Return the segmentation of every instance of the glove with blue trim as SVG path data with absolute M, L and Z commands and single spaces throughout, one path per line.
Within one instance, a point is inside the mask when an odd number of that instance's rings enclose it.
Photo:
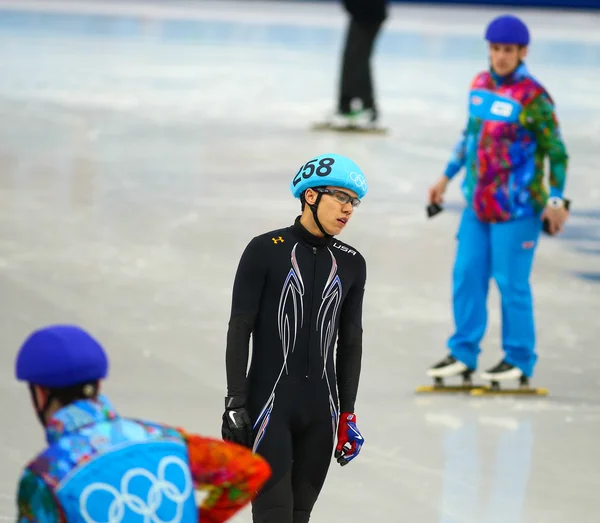
M 359 431 L 356 425 L 356 415 L 353 413 L 341 413 L 340 418 L 337 435 L 337 444 L 334 455 L 338 463 L 342 466 L 346 465 L 358 455 L 364 442 L 364 438 Z

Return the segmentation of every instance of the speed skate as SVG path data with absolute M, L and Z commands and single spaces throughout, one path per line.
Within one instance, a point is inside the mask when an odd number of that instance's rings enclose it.
M 473 384 L 472 377 L 473 373 L 473 369 L 469 369 L 465 364 L 457 360 L 451 356 L 449 356 L 427 370 L 427 375 L 435 380 L 432 386 L 419 386 L 416 390 L 417 393 L 469 393 L 481 387 L 481 386 Z M 454 385 L 449 385 L 444 381 L 448 378 L 458 377 L 459 375 L 462 379 L 462 383 Z
M 416 393 L 422 394 L 423 393 L 471 393 L 482 388 L 482 386 L 473 384 L 470 377 L 464 376 L 462 383 L 453 385 L 447 384 L 445 383 L 443 378 L 434 378 L 434 382 L 433 385 L 421 385 L 416 388 Z
M 531 396 L 548 396 L 548 390 L 544 388 L 534 388 L 530 386 L 529 378 L 523 374 L 521 370 L 502 360 L 498 365 L 482 373 L 480 377 L 484 383 L 488 381 L 489 385 L 479 384 L 474 384 L 472 378 L 474 370 L 469 368 L 463 363 L 449 356 L 427 370 L 427 375 L 434 379 L 433 385 L 417 387 L 416 393 L 467 393 L 472 396 L 518 395 Z M 447 385 L 445 380 L 452 377 L 462 377 L 462 383 L 454 385 Z M 519 382 L 517 387 L 502 387 L 501 383 L 515 379 Z
M 383 135 L 388 134 L 388 128 L 377 126 L 366 126 L 350 124 L 338 124 L 327 121 L 314 123 L 312 126 L 312 131 L 325 131 L 345 133 L 372 134 L 376 134 Z
M 520 369 L 504 360 L 492 368 L 480 375 L 482 379 L 489 382 L 490 385 L 478 388 L 471 391 L 471 395 L 477 396 L 496 395 L 511 395 L 544 396 L 548 395 L 548 390 L 543 388 L 532 388 L 529 383 L 529 379 Z M 518 380 L 518 387 L 514 388 L 502 388 L 501 383 L 509 380 Z

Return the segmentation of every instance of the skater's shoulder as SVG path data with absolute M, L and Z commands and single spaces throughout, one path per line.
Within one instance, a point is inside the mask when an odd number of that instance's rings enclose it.
M 270 230 L 258 235 L 254 238 L 258 240 L 258 241 L 267 242 L 273 243 L 271 238 L 281 236 L 285 239 L 290 237 L 290 226 L 285 226 L 287 227 L 283 227 L 276 229 Z
M 269 246 L 275 246 L 288 243 L 291 241 L 292 237 L 289 226 L 267 231 L 256 235 L 249 241 L 248 246 L 251 247 L 263 248 Z
M 338 239 L 337 237 L 334 237 L 330 243 L 330 247 L 334 253 L 342 253 L 343 258 L 347 258 L 354 261 L 361 266 L 366 264 L 365 258 L 358 249 L 351 245 Z

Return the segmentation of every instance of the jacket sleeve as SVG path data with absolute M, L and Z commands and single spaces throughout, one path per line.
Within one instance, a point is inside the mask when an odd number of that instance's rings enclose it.
M 236 444 L 215 439 L 187 433 L 182 429 L 178 430 L 187 443 L 191 471 L 196 490 L 203 492 L 206 496 L 199 506 L 199 520 L 203 523 L 220 523 L 226 521 L 242 509 L 255 498 L 259 490 L 271 475 L 271 469 L 267 462 L 260 456 L 249 449 Z
M 242 255 L 236 273 L 233 288 L 231 314 L 227 332 L 226 351 L 226 362 L 227 396 L 244 396 L 246 392 L 246 374 L 249 355 L 249 342 L 259 308 L 266 276 L 266 265 L 264 261 L 264 253 L 258 238 L 254 238 L 247 246 Z
M 476 140 L 476 137 L 480 130 L 481 126 L 481 120 L 470 115 L 461 136 L 454 146 L 451 153 L 450 158 L 446 166 L 444 173 L 447 178 L 452 179 L 466 164 L 468 149 Z
M 366 280 L 366 261 L 360 256 L 358 267 L 358 273 L 357 278 L 348 293 L 341 310 L 339 332 L 336 357 L 336 368 L 340 407 L 341 412 L 354 412 L 360 377 L 362 360 L 362 318 L 363 302 Z
M 565 186 L 568 156 L 564 142 L 562 138 L 559 125 L 554 106 L 548 95 L 542 93 L 529 104 L 525 113 L 526 120 L 524 124 L 534 133 L 539 149 L 548 157 L 550 166 L 550 196 L 562 198 Z
M 17 523 L 62 523 L 66 521 L 62 512 L 52 492 L 43 479 L 27 468 L 21 477 L 18 488 L 17 503 L 18 510 Z
M 467 129 L 465 129 L 459 139 L 455 144 L 453 148 L 448 162 L 444 171 L 444 175 L 448 178 L 451 179 L 465 166 L 466 152 Z
M 473 142 L 474 138 L 478 133 L 481 126 L 481 121 L 473 116 L 469 112 L 467 119 L 466 124 L 460 137 L 455 144 L 452 150 L 444 171 L 444 175 L 451 180 L 466 164 L 468 144 Z M 475 88 L 478 76 L 477 75 L 472 81 L 468 90 Z M 469 91 L 469 98 L 471 94 Z

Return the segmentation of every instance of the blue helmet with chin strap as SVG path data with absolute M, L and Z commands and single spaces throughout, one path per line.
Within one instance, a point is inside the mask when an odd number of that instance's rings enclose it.
M 492 20 L 486 29 L 485 38 L 488 42 L 498 44 L 511 44 L 523 46 L 528 46 L 530 39 L 529 31 L 525 23 L 519 18 L 513 15 L 502 15 Z
M 301 167 L 291 181 L 290 188 L 292 193 L 295 198 L 300 198 L 306 189 L 327 186 L 332 186 L 344 188 L 354 191 L 360 200 L 367 194 L 368 188 L 364 174 L 358 165 L 353 161 L 346 157 L 336 154 L 323 154 L 310 160 Z
M 108 358 L 100 343 L 84 330 L 79 327 L 71 325 L 52 325 L 35 331 L 29 335 L 19 350 L 16 361 L 16 376 L 18 380 L 31 384 L 51 388 L 63 388 L 96 381 L 103 379 L 108 375 Z

